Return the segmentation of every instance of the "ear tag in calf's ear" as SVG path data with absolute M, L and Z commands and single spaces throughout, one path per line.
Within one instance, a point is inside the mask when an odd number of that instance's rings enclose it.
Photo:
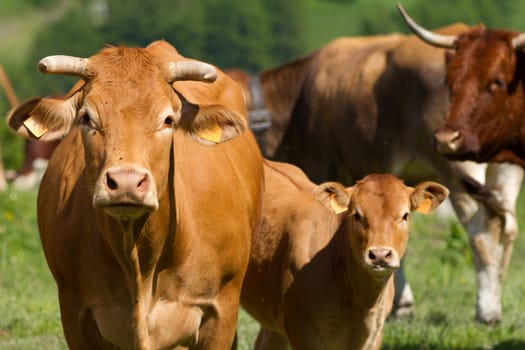
M 415 210 L 423 214 L 427 214 L 431 209 L 432 203 L 431 199 L 427 198 L 421 201 L 421 202 Z
M 44 126 L 37 122 L 33 117 L 30 117 L 24 121 L 23 124 L 31 133 L 31 134 L 37 138 L 39 138 L 49 131 L 48 130 L 48 129 Z
M 199 131 L 198 134 L 200 138 L 216 143 L 219 143 L 221 140 L 223 130 L 222 130 L 217 123 L 214 123 L 209 127 Z
M 348 210 L 348 208 L 338 203 L 336 199 L 336 194 L 332 192 L 330 200 L 330 204 L 335 213 L 338 214 L 342 213 Z

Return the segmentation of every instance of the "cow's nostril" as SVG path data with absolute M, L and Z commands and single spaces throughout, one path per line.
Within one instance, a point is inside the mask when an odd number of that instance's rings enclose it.
M 106 181 L 107 185 L 110 190 L 115 190 L 119 187 L 118 186 L 117 182 L 113 180 L 109 174 L 107 174 L 106 177 Z
M 146 175 L 138 182 L 137 187 L 137 189 L 140 191 L 144 191 L 148 189 L 148 176 Z
M 368 254 L 369 259 L 373 261 L 376 259 L 376 255 L 374 254 L 372 250 L 370 250 Z

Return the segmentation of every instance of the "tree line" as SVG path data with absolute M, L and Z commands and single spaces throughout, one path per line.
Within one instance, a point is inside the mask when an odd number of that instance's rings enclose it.
M 396 0 L 150 0 L 4 0 L 7 4 L 45 9 L 63 7 L 60 15 L 35 34 L 26 58 L 8 70 L 20 98 L 66 92 L 72 85 L 75 78 L 59 76 L 45 76 L 36 72 L 36 62 L 43 57 L 53 54 L 64 54 L 89 57 L 105 45 L 117 45 L 144 46 L 154 40 L 164 39 L 175 45 L 183 55 L 212 63 L 222 68 L 236 67 L 255 73 L 268 69 L 313 51 L 337 36 L 373 35 L 397 32 L 408 33 L 395 7 Z M 459 21 L 469 24 L 484 23 L 491 27 L 517 29 L 523 28 L 521 15 L 525 15 L 525 1 L 471 0 L 444 0 L 438 1 L 416 0 L 399 0 L 411 16 L 428 28 L 435 28 Z M 1 125 L 0 130 L 0 142 L 5 145 L 5 139 L 14 140 Z M 0 111 L 7 111 L 7 103 L 4 95 L 0 93 Z M 7 150 L 3 153 L 12 161 L 11 153 Z

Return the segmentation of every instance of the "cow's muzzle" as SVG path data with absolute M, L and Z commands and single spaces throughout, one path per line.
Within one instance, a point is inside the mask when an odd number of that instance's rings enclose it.
M 158 202 L 155 184 L 151 173 L 147 170 L 142 168 L 128 167 L 114 167 L 106 170 L 101 176 L 98 182 L 93 201 L 95 207 L 103 210 L 108 214 L 118 219 L 126 218 L 131 219 L 139 217 L 147 213 L 158 209 Z
M 437 149 L 439 153 L 446 154 L 452 154 L 457 153 L 461 146 L 463 142 L 463 136 L 461 132 L 456 130 L 442 129 L 438 129 L 435 133 L 435 137 Z
M 384 273 L 389 273 L 399 268 L 400 264 L 400 260 L 398 254 L 394 249 L 387 247 L 371 247 L 365 252 L 364 261 L 365 263 L 373 272 L 381 274 Z

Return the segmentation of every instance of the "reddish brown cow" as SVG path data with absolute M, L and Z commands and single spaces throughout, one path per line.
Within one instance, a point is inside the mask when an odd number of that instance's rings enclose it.
M 233 81 L 211 65 L 185 58 L 166 42 L 157 41 L 144 48 L 108 47 L 89 58 L 51 56 L 40 61 L 39 67 L 42 72 L 74 75 L 82 78 L 67 99 L 35 98 L 21 105 L 8 116 L 9 125 L 22 136 L 47 140 L 65 137 L 54 153 L 41 183 L 38 198 L 38 224 L 46 258 L 57 284 L 64 333 L 70 349 L 170 349 L 182 347 L 193 349 L 230 349 L 234 336 L 242 281 L 247 267 L 252 231 L 259 223 L 263 184 L 262 159 L 252 134 L 248 131 L 242 92 Z
M 336 39 L 309 55 L 262 73 L 245 87 L 246 93 L 253 90 L 257 99 L 251 98 L 250 109 L 260 110 L 262 104 L 271 114 L 272 127 L 264 134 L 263 153 L 271 158 L 296 164 L 316 183 L 334 179 L 350 184 L 370 173 L 393 173 L 402 178 L 408 179 L 406 170 L 417 169 L 411 175 L 410 185 L 429 177 L 422 169 L 430 170 L 451 192 L 450 198 L 459 219 L 469 233 L 476 262 L 478 281 L 476 316 L 479 320 L 491 322 L 501 319 L 501 298 L 502 278 L 512 250 L 512 239 L 517 233 L 515 204 L 523 172 L 518 166 L 492 164 L 488 166 L 462 162 L 451 162 L 436 152 L 432 134 L 444 117 L 448 106 L 448 91 L 445 82 L 445 50 L 424 45 L 416 36 L 390 35 Z M 471 175 L 483 183 L 498 186 L 497 213 L 471 197 L 463 185 L 458 169 Z M 466 25 L 457 24 L 438 30 L 444 34 L 455 34 L 470 30 Z M 410 293 L 396 295 L 397 306 L 411 305 L 413 299 Z M 501 230 L 494 222 L 505 222 Z
M 442 35 L 426 30 L 411 19 L 402 8 L 398 5 L 402 17 L 411 30 L 426 43 L 447 49 L 446 80 L 450 96 L 450 104 L 445 118 L 435 132 L 438 150 L 447 157 L 454 160 L 467 160 L 498 162 L 510 162 L 525 166 L 525 130 L 522 116 L 525 111 L 525 56 L 522 49 L 525 45 L 525 34 L 511 31 L 490 29 L 480 26 L 459 35 Z M 490 275 L 497 276 L 500 281 L 511 258 L 512 247 L 518 231 L 514 230 L 502 236 L 471 236 L 472 244 L 479 247 L 480 254 L 475 255 L 477 265 L 486 266 L 485 270 L 494 272 L 478 276 L 479 283 L 486 283 Z M 500 254 L 482 241 L 499 241 L 503 249 Z M 494 293 L 486 293 L 481 297 L 489 302 L 494 299 Z M 519 186 L 515 191 L 514 197 L 519 194 Z
M 265 161 L 265 176 L 266 190 L 264 195 L 262 229 L 254 235 L 249 265 L 241 297 L 242 305 L 262 325 L 254 349 L 286 350 L 288 343 L 295 349 L 329 350 L 340 349 L 380 349 L 384 321 L 391 309 L 394 295 L 393 273 L 399 266 L 407 246 L 410 211 L 417 209 L 426 212 L 438 206 L 448 196 L 448 189 L 434 182 L 423 182 L 414 187 L 405 186 L 402 181 L 389 174 L 372 174 L 357 182 L 354 186 L 346 188 L 334 181 L 315 186 L 300 169 L 290 164 Z
M 525 110 L 525 55 L 522 49 L 525 45 L 525 34 L 513 31 L 486 28 L 482 26 L 457 36 L 436 35 L 417 25 L 400 7 L 401 12 L 410 28 L 427 43 L 450 49 L 447 65 L 447 82 L 451 97 L 451 101 L 446 118 L 436 131 L 435 135 L 439 151 L 452 159 L 468 159 L 478 161 L 513 162 L 525 167 L 525 127 L 523 121 Z

